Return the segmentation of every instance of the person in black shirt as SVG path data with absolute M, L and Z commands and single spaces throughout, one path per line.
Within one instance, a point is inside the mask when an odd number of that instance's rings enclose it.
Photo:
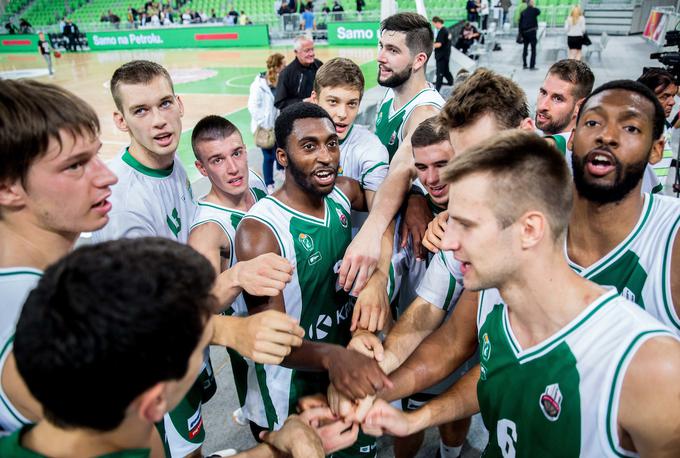
M 46 40 L 43 32 L 39 32 L 38 37 L 38 47 L 39 51 L 45 60 L 48 67 L 49 75 L 53 75 L 52 61 L 51 56 L 49 43 Z
M 332 10 L 335 14 L 334 15 L 334 20 L 339 21 L 343 19 L 342 15 L 343 16 L 342 12 L 344 12 L 344 8 L 342 6 L 338 1 L 339 0 L 335 0 L 333 5 Z
M 468 50 L 471 47 L 475 40 L 478 40 L 481 34 L 479 32 L 473 24 L 469 22 L 466 22 L 460 32 L 460 34 L 455 45 L 455 47 L 465 54 L 467 55 Z
M 479 19 L 478 6 L 476 0 L 468 0 L 466 4 L 467 16 L 467 18 L 468 22 L 477 23 Z
M 440 17 L 436 16 L 431 19 L 438 32 L 434 44 L 434 50 L 436 65 L 436 80 L 435 87 L 438 92 L 442 85 L 444 78 L 446 81 L 446 85 L 453 85 L 453 77 L 450 71 L 449 66 L 451 43 L 450 35 L 448 29 L 444 25 L 444 21 Z
M 314 48 L 314 42 L 310 37 L 303 35 L 297 37 L 294 42 L 295 44 L 294 52 L 297 57 L 287 66 L 286 66 L 279 76 L 276 90 L 275 107 L 282 110 L 288 106 L 302 101 L 310 96 L 313 88 L 313 83 L 318 69 L 322 64 L 321 60 L 315 59 Z
M 528 47 L 531 46 L 531 53 L 529 69 L 532 70 L 536 70 L 535 66 L 538 23 L 537 18 L 540 14 L 540 9 L 536 8 L 534 0 L 528 0 L 527 7 L 520 15 L 519 22 L 519 32 L 523 39 L 523 68 L 527 69 L 527 55 Z

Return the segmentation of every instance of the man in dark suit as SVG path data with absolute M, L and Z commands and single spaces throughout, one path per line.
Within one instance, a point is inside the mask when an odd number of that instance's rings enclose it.
M 432 18 L 432 22 L 437 31 L 436 38 L 434 44 L 434 50 L 436 65 L 436 80 L 435 87 L 437 91 L 439 91 L 443 83 L 444 78 L 446 81 L 446 85 L 453 85 L 453 77 L 450 71 L 449 66 L 451 43 L 450 35 L 448 30 L 444 25 L 444 21 L 440 17 L 436 16 Z
M 519 25 L 519 31 L 523 39 L 523 68 L 527 69 L 527 55 L 528 47 L 531 46 L 531 53 L 529 69 L 532 70 L 536 70 L 535 66 L 538 23 L 537 18 L 540 14 L 540 9 L 536 8 L 534 0 L 528 0 L 526 9 L 520 14 Z

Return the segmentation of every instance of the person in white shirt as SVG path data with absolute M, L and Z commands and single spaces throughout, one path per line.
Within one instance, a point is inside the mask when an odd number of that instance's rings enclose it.
M 573 7 L 569 17 L 568 16 L 565 22 L 565 29 L 567 34 L 568 54 L 569 59 L 582 60 L 582 48 L 586 31 L 586 21 L 580 7 L 577 5 Z

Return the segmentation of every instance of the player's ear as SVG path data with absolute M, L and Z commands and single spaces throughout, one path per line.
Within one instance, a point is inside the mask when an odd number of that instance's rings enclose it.
M 0 206 L 5 207 L 17 208 L 24 205 L 26 193 L 23 186 L 21 184 L 21 180 L 18 179 L 13 182 L 0 182 Z
M 125 120 L 124 116 L 118 111 L 114 111 L 113 114 L 113 119 L 114 123 L 119 130 L 125 132 L 129 132 L 129 129 Z
M 545 237 L 548 224 L 546 217 L 543 213 L 535 211 L 528 211 L 521 216 L 518 221 L 520 223 L 521 237 L 521 245 L 522 249 L 529 249 L 537 245 Z
M 575 129 L 572 129 L 569 138 L 567 142 L 567 148 L 569 151 L 573 151 L 573 147 L 575 134 Z
M 178 95 L 175 96 L 179 107 L 180 113 L 180 117 L 182 117 L 184 113 L 184 109 L 183 102 L 180 96 Z
M 535 131 L 536 129 L 533 118 L 527 117 L 522 120 L 519 126 L 519 129 L 530 131 Z
M 166 383 L 160 382 L 146 390 L 133 401 L 132 406 L 140 419 L 150 423 L 156 423 L 162 420 L 164 415 L 169 410 L 169 406 L 166 393 Z
M 311 103 L 318 104 L 318 97 L 316 91 L 312 90 L 310 97 L 310 99 L 309 97 Z
M 663 151 L 665 144 L 665 137 L 662 135 L 661 137 L 653 142 L 648 161 L 651 165 L 658 163 L 662 159 L 663 155 Z
M 204 166 L 201 161 L 197 160 L 195 162 L 195 166 L 199 172 L 203 176 L 208 176 L 207 172 Z
M 428 58 L 427 54 L 423 52 L 416 54 L 415 62 L 414 63 L 415 71 L 419 70 L 422 66 L 424 69 L 427 63 L 428 59 Z
M 279 148 L 276 149 L 276 158 L 280 165 L 284 167 L 285 169 L 288 165 L 288 157 L 284 149 L 283 149 L 279 147 Z

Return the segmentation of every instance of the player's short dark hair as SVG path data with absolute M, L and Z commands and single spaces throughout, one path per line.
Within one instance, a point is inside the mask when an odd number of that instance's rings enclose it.
M 41 404 L 46 419 L 61 428 L 84 428 L 108 432 L 119 426 L 131 401 L 159 382 L 180 379 L 186 374 L 190 357 L 198 344 L 215 304 L 211 291 L 215 275 L 212 267 L 204 257 L 187 245 L 160 238 L 138 238 L 119 240 L 81 247 L 49 267 L 26 301 L 16 327 L 14 350 L 18 370 L 31 392 Z
M 361 98 L 363 95 L 365 84 L 365 80 L 360 67 L 354 62 L 348 58 L 337 57 L 329 60 L 322 65 L 318 70 L 315 76 L 314 85 L 314 90 L 318 97 L 323 88 L 334 87 L 344 87 L 358 90 Z
M 110 90 L 115 103 L 118 109 L 122 112 L 123 108 L 121 94 L 119 88 L 120 85 L 125 84 L 131 85 L 136 84 L 147 84 L 157 77 L 161 77 L 166 78 L 174 94 L 174 88 L 172 80 L 168 72 L 162 65 L 146 60 L 134 60 L 124 64 L 115 70 L 110 82 Z
M 649 68 L 636 80 L 638 82 L 644 85 L 654 92 L 655 94 L 664 91 L 670 84 L 677 84 L 672 74 L 667 70 L 660 68 Z
M 318 105 L 306 102 L 300 102 L 288 106 L 281 111 L 275 122 L 275 135 L 277 146 L 287 151 L 288 145 L 288 139 L 293 130 L 295 121 L 308 118 L 319 119 L 328 119 L 334 125 L 331 117 L 325 110 Z
M 50 140 L 56 140 L 62 148 L 61 130 L 73 136 L 81 136 L 98 137 L 100 129 L 99 119 L 93 108 L 76 95 L 58 86 L 27 79 L 11 80 L 0 80 L 0 182 L 6 183 L 18 180 L 24 185 L 28 171 L 33 163 L 47 152 Z
M 654 113 L 651 114 L 653 131 L 652 132 L 654 139 L 658 139 L 663 135 L 665 123 L 665 113 L 663 107 L 654 92 L 646 86 L 638 82 L 631 80 L 615 80 L 606 83 L 596 88 L 583 102 L 577 116 L 577 125 L 589 101 L 596 95 L 602 92 L 610 90 L 621 90 L 635 93 L 645 98 L 651 102 L 654 108 Z
M 492 175 L 493 186 L 491 186 L 493 211 L 501 227 L 505 228 L 513 223 L 524 213 L 531 210 L 539 210 L 545 214 L 556 240 L 565 234 L 568 224 L 573 200 L 572 187 L 572 178 L 563 155 L 541 137 L 532 132 L 517 129 L 513 129 L 496 134 L 470 149 L 466 154 L 457 155 L 442 169 L 441 178 L 448 183 L 453 183 L 476 173 Z
M 198 153 L 199 145 L 204 142 L 211 141 L 221 140 L 230 136 L 235 132 L 241 133 L 236 126 L 230 121 L 221 116 L 213 115 L 209 115 L 199 120 L 193 130 L 191 140 L 192 149 L 197 160 L 201 160 Z
M 510 79 L 485 68 L 480 68 L 455 87 L 440 113 L 440 121 L 446 128 L 451 129 L 464 127 L 474 122 L 484 115 L 489 114 L 493 115 L 498 126 L 504 129 L 519 127 L 522 121 L 529 116 L 529 110 L 526 95 L 519 85 Z
M 433 16 L 431 20 L 432 22 L 436 22 L 442 24 L 444 24 L 444 20 L 441 17 L 437 16 Z
M 420 123 L 416 128 L 411 136 L 411 144 L 412 148 L 420 148 L 438 144 L 445 141 L 449 141 L 448 131 L 441 126 L 438 119 L 438 114 Z
M 380 30 L 381 34 L 386 31 L 404 33 L 406 37 L 406 44 L 411 54 L 415 55 L 422 52 L 426 54 L 428 58 L 432 54 L 434 42 L 434 35 L 430 25 L 426 18 L 419 14 L 414 12 L 397 13 L 388 17 L 381 22 Z
M 575 85 L 573 95 L 577 100 L 586 97 L 592 90 L 594 84 L 595 78 L 593 73 L 587 64 L 581 61 L 570 59 L 563 59 L 553 64 L 548 71 L 548 75 L 554 75 L 564 81 L 571 83 Z

